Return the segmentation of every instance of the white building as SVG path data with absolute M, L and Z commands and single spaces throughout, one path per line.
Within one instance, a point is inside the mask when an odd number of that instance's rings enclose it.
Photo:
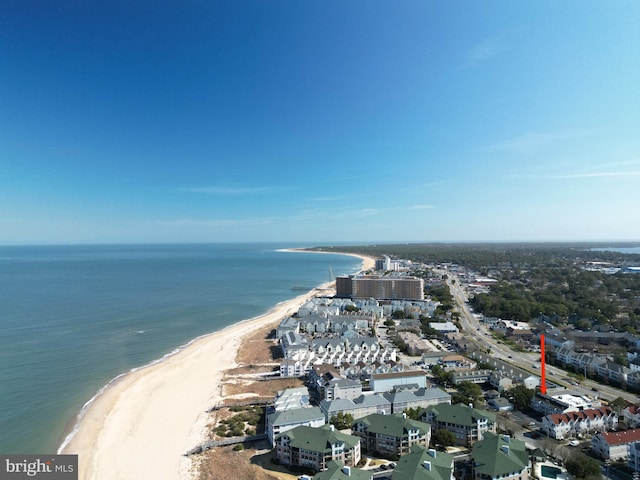
M 555 414 L 560 414 L 570 412 L 574 412 L 601 407 L 602 403 L 598 399 L 593 399 L 585 395 L 577 395 L 569 393 L 556 394 L 550 393 L 545 395 L 539 392 L 531 399 L 531 407 L 536 411 L 544 415 Z
M 372 375 L 370 382 L 371 390 L 377 393 L 388 392 L 399 386 L 413 385 L 417 385 L 418 388 L 426 388 L 426 374 L 422 371 L 408 371 L 410 372 L 405 372 L 381 374 Z
M 325 424 L 325 416 L 319 407 L 310 407 L 308 408 L 299 408 L 286 410 L 269 414 L 266 417 L 266 432 L 272 447 L 274 444 L 275 438 L 281 433 L 285 432 L 299 426 L 305 426 L 318 427 Z
M 630 457 L 630 449 L 640 442 L 640 429 L 632 429 L 623 431 L 603 433 L 599 433 L 594 436 L 591 441 L 592 451 L 601 458 L 614 461 L 625 460 Z M 636 453 L 634 450 L 634 460 Z
M 580 411 L 575 411 L 559 414 L 553 414 L 547 415 L 542 418 L 542 431 L 546 433 L 549 437 L 560 440 L 575 437 L 581 437 L 586 434 L 596 432 L 605 432 L 617 428 L 618 422 L 618 417 L 608 406 L 595 409 L 588 409 Z
M 636 405 L 631 405 L 622 410 L 622 419 L 628 428 L 637 428 L 640 424 L 640 406 Z
M 459 329 L 453 322 L 448 321 L 446 322 L 429 322 L 429 327 L 435 330 L 442 335 L 450 333 L 459 333 Z

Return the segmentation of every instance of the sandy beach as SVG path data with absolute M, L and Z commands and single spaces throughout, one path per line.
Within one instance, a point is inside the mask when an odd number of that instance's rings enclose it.
M 60 453 L 79 454 L 79 479 L 84 480 L 128 480 L 139 479 L 172 480 L 193 478 L 191 460 L 182 454 L 206 440 L 207 410 L 221 400 L 220 386 L 224 371 L 235 366 L 235 359 L 243 337 L 268 324 L 274 324 L 294 313 L 310 298 L 335 294 L 333 281 L 293 299 L 279 304 L 264 315 L 232 325 L 218 332 L 199 338 L 173 355 L 161 361 L 126 374 L 110 384 L 89 406 L 76 428 L 76 433 Z M 363 259 L 363 271 L 374 266 L 374 258 L 355 255 Z

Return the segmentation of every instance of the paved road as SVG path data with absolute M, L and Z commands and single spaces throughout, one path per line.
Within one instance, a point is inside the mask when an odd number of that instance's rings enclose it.
M 445 270 L 435 270 L 436 272 L 447 276 L 446 282 L 449 287 L 455 302 L 454 310 L 459 314 L 461 326 L 465 334 L 465 342 L 482 350 L 491 349 L 491 356 L 539 376 L 540 368 L 533 365 L 540 362 L 540 354 L 532 352 L 517 352 L 512 350 L 507 346 L 498 342 L 489 332 L 488 328 L 480 323 L 479 319 L 473 315 L 468 303 L 468 297 L 457 275 Z M 638 396 L 622 390 L 587 379 L 577 386 L 570 383 L 567 372 L 557 367 L 546 364 L 547 379 L 551 382 L 570 389 L 577 394 L 602 397 L 611 400 L 620 397 L 634 403 L 638 402 Z

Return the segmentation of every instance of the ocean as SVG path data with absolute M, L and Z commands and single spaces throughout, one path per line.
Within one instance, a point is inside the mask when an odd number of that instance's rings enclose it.
M 594 248 L 591 250 L 598 251 L 602 251 L 617 252 L 627 254 L 640 254 L 640 247 L 603 247 L 601 248 Z
M 293 253 L 278 251 L 297 245 L 241 244 L 197 245 L 38 246 L 0 247 L 0 454 L 42 454 L 55 452 L 83 406 L 101 388 L 116 376 L 159 359 L 199 336 L 266 312 L 278 303 L 295 297 L 331 279 L 330 272 L 336 275 L 352 273 L 360 269 L 361 261 L 354 257 L 336 254 Z

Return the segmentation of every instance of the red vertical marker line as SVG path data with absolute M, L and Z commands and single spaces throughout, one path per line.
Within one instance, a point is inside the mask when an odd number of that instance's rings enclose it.
M 545 361 L 545 341 L 543 333 L 540 337 L 541 359 L 541 379 L 540 390 L 542 394 L 546 394 L 546 384 Z

